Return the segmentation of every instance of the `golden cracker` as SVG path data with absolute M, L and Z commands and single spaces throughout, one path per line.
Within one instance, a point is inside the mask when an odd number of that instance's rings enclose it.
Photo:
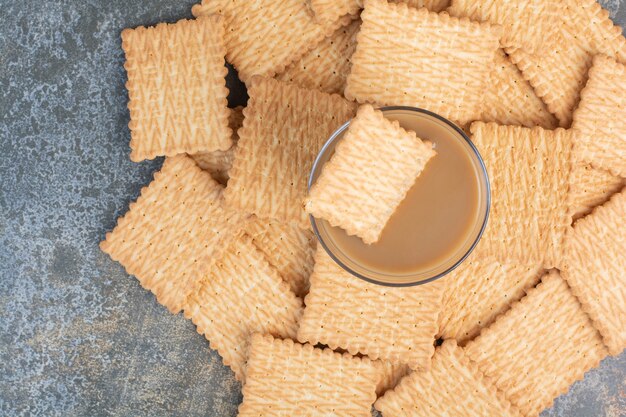
M 371 358 L 406 364 L 412 369 L 428 369 L 434 349 L 435 335 L 437 331 L 437 321 L 444 285 L 437 283 L 413 287 L 398 288 L 375 285 L 354 277 L 336 264 L 322 248 L 318 247 L 316 254 L 314 271 L 311 276 L 311 289 L 305 300 L 306 307 L 298 333 L 298 340 L 313 344 L 322 343 L 334 349 L 341 348 L 353 354 L 361 353 Z
M 471 125 L 472 139 L 483 158 L 489 175 L 492 199 L 489 222 L 481 243 L 487 255 L 492 255 L 502 262 L 515 262 L 525 264 L 541 263 L 546 268 L 555 267 L 561 258 L 565 233 L 571 222 L 568 206 L 569 175 L 571 170 L 571 159 L 572 139 L 569 132 L 562 129 L 551 131 L 537 127 L 533 129 L 476 122 Z
M 555 129 L 558 125 L 558 121 L 547 109 L 546 105 L 538 98 L 530 84 L 523 77 L 520 71 L 503 51 L 499 50 L 495 57 L 494 67 L 491 74 L 489 83 L 484 93 L 484 100 L 481 121 L 488 122 L 493 122 L 505 125 L 517 125 L 529 127 L 539 126 L 548 129 Z
M 513 416 L 520 417 L 521 413 L 507 400 L 466 356 L 461 348 L 457 346 L 455 341 L 448 340 L 435 350 L 431 370 L 427 372 L 414 372 L 400 381 L 394 389 L 388 392 L 375 403 L 375 407 L 385 416 L 410 417 L 429 417 L 458 415 L 469 416 Z
M 293 294 L 286 283 L 280 277 L 277 270 L 269 265 L 262 254 L 254 245 L 250 236 L 243 236 L 232 242 L 208 273 L 197 283 L 196 287 L 186 300 L 184 307 L 185 317 L 191 320 L 197 327 L 197 331 L 208 339 L 212 348 L 218 351 L 224 363 L 233 370 L 237 379 L 243 382 L 245 364 L 247 357 L 247 348 L 251 334 L 259 332 L 285 338 L 294 338 L 297 332 L 298 322 L 302 312 L 302 300 Z
M 536 285 L 540 278 L 543 271 L 540 264 L 530 265 L 523 265 L 515 263 L 501 263 L 482 254 L 480 245 L 476 250 L 456 269 L 443 278 L 446 288 L 444 292 L 441 312 L 439 318 L 440 327 L 439 336 L 445 339 L 454 339 L 461 345 L 474 338 L 479 334 L 481 329 L 489 326 L 498 316 L 509 308 L 511 304 L 524 296 L 526 291 Z
M 229 177 L 228 172 L 232 164 L 236 144 L 239 138 L 237 132 L 243 122 L 243 107 L 239 106 L 230 110 L 229 122 L 229 126 L 232 131 L 232 140 L 233 144 L 228 150 L 224 151 L 203 152 L 190 155 L 198 165 L 202 169 L 209 172 L 213 178 L 221 184 L 226 185 Z
M 277 80 L 292 82 L 304 88 L 315 89 L 325 92 L 343 94 L 351 63 L 351 57 L 356 47 L 356 36 L 362 22 L 358 19 L 347 26 L 340 28 L 331 36 L 323 40 L 314 48 L 301 58 L 288 66 L 285 71 L 276 76 Z
M 363 6 L 363 0 L 310 0 L 310 4 L 313 11 L 318 22 L 332 22 L 345 15 L 356 15 Z M 425 7 L 434 12 L 440 12 L 450 4 L 450 0 L 389 0 L 390 3 L 405 3 L 411 7 L 420 8 Z
M 370 417 L 372 404 L 376 398 L 375 391 L 378 373 L 370 360 L 333 352 L 329 349 L 319 349 L 307 344 L 302 345 L 289 340 L 281 340 L 257 334 L 252 337 L 246 375 L 246 383 L 243 387 L 243 401 L 239 408 L 239 417 L 257 417 L 261 415 L 270 417 L 307 416 Z
M 610 199 L 612 195 L 622 190 L 626 183 L 626 179 L 621 177 L 615 176 L 609 172 L 601 169 L 595 169 L 591 165 L 579 162 L 574 164 L 570 177 L 570 190 L 569 194 L 570 204 L 570 210 L 573 214 L 574 220 L 586 216 L 596 207 L 603 204 Z
M 181 20 L 174 24 L 161 23 L 154 27 L 142 27 L 122 30 L 122 44 L 126 58 L 124 66 L 128 76 L 127 86 L 129 97 L 131 143 L 131 160 L 136 162 L 161 156 L 172 156 L 182 153 L 194 153 L 228 149 L 231 145 L 231 132 L 228 126 L 227 90 L 225 82 L 226 69 L 225 62 L 224 29 L 222 20 L 218 15 L 195 20 Z
M 395 363 L 387 361 L 377 361 L 372 362 L 378 371 L 379 375 L 379 379 L 376 388 L 376 395 L 379 397 L 389 390 L 393 389 L 399 382 L 404 377 L 411 371 L 407 364 Z
M 365 0 L 365 9 L 361 15 L 363 22 L 357 38 L 357 47 L 352 59 L 352 67 L 345 92 L 346 98 L 383 105 L 406 105 L 427 109 L 460 124 L 480 119 L 482 108 L 482 98 L 499 45 L 500 28 L 486 23 L 471 22 L 467 19 L 452 18 L 446 13 L 437 14 L 426 9 L 413 9 L 404 4 L 389 4 L 383 0 Z
M 613 25 L 608 13 L 594 0 L 554 0 L 550 1 L 534 0 L 522 7 L 517 6 L 510 0 L 489 1 L 485 0 L 454 0 L 450 10 L 452 14 L 503 25 L 505 29 L 503 43 L 513 62 L 518 66 L 537 94 L 546 104 L 551 113 L 559 119 L 561 126 L 568 127 L 571 123 L 572 114 L 579 100 L 579 94 L 586 81 L 587 73 L 594 55 L 601 53 L 614 57 L 626 63 L 626 42 L 619 27 Z
M 275 1 L 271 0 L 202 0 L 202 3 L 194 6 L 191 11 L 195 17 L 216 14 L 223 16 L 226 28 L 225 39 L 227 60 L 237 69 L 239 77 L 247 83 L 253 75 L 272 76 L 283 71 L 286 66 L 299 59 L 327 36 L 331 36 L 336 29 L 349 23 L 351 19 L 340 19 L 322 24 L 317 23 L 308 6 L 308 0 Z
M 626 66 L 618 63 L 614 60 L 604 55 L 598 55 L 593 60 L 593 65 L 589 72 L 589 78 L 585 87 L 581 93 L 581 101 L 574 114 L 572 128 L 577 131 L 574 151 L 577 159 L 590 163 L 595 167 L 605 169 L 618 176 L 626 177 Z
M 420 175 L 429 160 L 436 155 L 430 142 L 423 142 L 414 132 L 403 130 L 397 121 L 387 120 L 381 111 L 375 109 L 370 105 L 362 105 L 358 110 L 356 116 L 351 122 L 344 136 L 335 149 L 333 156 L 324 166 L 320 175 L 311 189 L 305 203 L 305 210 L 314 217 L 327 220 L 332 226 L 339 226 L 349 234 L 358 236 L 367 244 L 375 243 L 380 237 L 387 222 Z
M 568 249 L 562 274 L 581 303 L 584 311 L 589 315 L 600 332 L 611 354 L 618 355 L 626 346 L 626 256 L 626 227 L 624 221 L 626 217 L 626 191 L 622 191 L 602 206 L 596 208 L 591 214 L 575 223 L 572 231 L 568 236 Z
M 312 231 L 294 225 L 281 223 L 277 221 L 255 218 L 246 225 L 246 233 L 253 238 L 253 243 L 263 253 L 270 264 L 277 269 L 282 278 L 288 283 L 292 291 L 301 298 L 309 291 L 309 277 L 313 269 L 314 261 L 314 255 L 317 241 Z
M 555 271 L 544 277 L 537 287 L 528 291 L 528 295 L 515 304 L 489 327 L 483 330 L 479 337 L 467 344 L 464 352 L 496 386 L 524 415 L 537 415 L 544 409 L 550 406 L 555 398 L 566 392 L 572 383 L 582 378 L 584 373 L 595 366 L 608 354 L 600 336 L 563 279 Z
M 240 138 L 231 170 L 229 184 L 225 192 L 225 200 L 227 204 L 244 212 L 254 214 L 259 218 L 276 219 L 283 223 L 293 223 L 303 228 L 311 228 L 302 203 L 306 195 L 308 178 L 316 155 L 333 132 L 355 114 L 356 106 L 339 96 L 300 88 L 292 84 L 255 76 L 248 85 L 249 99 L 243 126 L 239 131 Z
M 195 284 L 209 269 L 224 247 L 243 230 L 242 216 L 221 207 L 222 187 L 203 171 L 187 156 L 180 155 L 166 159 L 161 170 L 155 174 L 152 182 L 141 190 L 141 196 L 131 204 L 127 213 L 119 219 L 117 225 L 100 244 L 101 249 L 123 265 L 128 273 L 137 277 L 143 287 L 153 292 L 160 303 L 173 313 L 179 313 L 185 299 Z

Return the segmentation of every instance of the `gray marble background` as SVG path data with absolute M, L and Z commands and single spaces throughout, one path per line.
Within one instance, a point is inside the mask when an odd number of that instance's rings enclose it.
M 97 248 L 100 241 L 161 164 L 160 160 L 138 164 L 130 162 L 127 99 L 119 32 L 124 28 L 190 17 L 191 0 L 97 0 L 0 1 L 0 416 L 83 416 L 234 416 L 241 400 L 240 386 L 188 320 L 170 314 L 156 302 L 154 297 Z M 542 416 L 617 416 L 626 414 L 626 353 L 616 358 L 608 358 L 563 396 Z M 626 25 L 626 6 L 619 1 L 603 1 L 618 23 Z M 241 103 L 245 96 L 230 97 L 232 105 Z

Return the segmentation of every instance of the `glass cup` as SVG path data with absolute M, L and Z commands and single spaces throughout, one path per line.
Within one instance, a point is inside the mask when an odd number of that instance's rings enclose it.
M 310 216 L 312 227 L 321 245 L 335 262 L 354 276 L 376 284 L 388 286 L 411 286 L 427 283 L 442 277 L 460 265 L 469 255 L 479 242 L 487 223 L 490 206 L 490 188 L 488 176 L 484 163 L 477 149 L 463 131 L 453 123 L 438 115 L 423 109 L 401 106 L 379 108 L 387 119 L 399 121 L 401 126 L 409 129 L 407 120 L 411 122 L 418 122 L 423 129 L 416 131 L 418 137 L 429 139 L 441 134 L 458 141 L 471 162 L 472 174 L 476 181 L 478 193 L 476 200 L 475 215 L 471 225 L 467 228 L 468 232 L 461 236 L 455 249 L 442 261 L 423 270 L 419 269 L 400 273 L 370 267 L 346 253 L 330 231 L 332 227 L 327 221 Z M 351 124 L 349 120 L 334 132 L 319 153 L 313 165 L 308 184 L 309 190 L 320 174 L 324 165 L 333 155 L 335 147 Z

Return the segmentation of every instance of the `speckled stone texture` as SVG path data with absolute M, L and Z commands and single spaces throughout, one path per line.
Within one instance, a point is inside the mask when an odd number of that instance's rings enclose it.
M 25 416 L 234 416 L 241 398 L 239 385 L 206 341 L 182 315 L 173 316 L 119 266 L 98 250 L 98 243 L 161 164 L 160 160 L 135 164 L 130 161 L 127 98 L 119 34 L 122 28 L 190 17 L 191 0 L 128 0 L 98 1 L 94 0 L 0 1 L 0 416 Z M 617 358 L 608 358 L 541 416 L 618 416 L 626 414 L 626 353 Z M 626 24 L 626 6 L 619 1 L 604 1 L 618 23 Z M 245 102 L 245 93 L 230 74 L 228 82 L 235 92 L 230 97 L 231 106 Z

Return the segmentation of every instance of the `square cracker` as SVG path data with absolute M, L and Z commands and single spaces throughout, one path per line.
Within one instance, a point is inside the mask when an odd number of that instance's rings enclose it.
M 288 66 L 283 72 L 276 76 L 276 79 L 295 83 L 301 87 L 311 89 L 317 89 L 324 92 L 343 94 L 348 74 L 350 70 L 352 55 L 356 47 L 356 37 L 362 22 L 358 19 L 348 25 L 337 30 L 333 35 L 323 40 L 314 48 L 301 58 Z
M 305 203 L 305 210 L 314 217 L 327 220 L 331 225 L 341 227 L 350 235 L 356 235 L 369 245 L 378 241 L 387 222 L 415 182 L 429 160 L 436 154 L 430 142 L 424 142 L 412 131 L 404 130 L 397 121 L 387 120 L 381 111 L 375 109 L 370 105 L 363 105 L 358 109 L 356 117 L 352 120 L 343 138 L 336 147 L 333 155 L 324 166 L 320 175 L 311 189 Z
M 181 20 L 174 24 L 161 23 L 154 27 L 142 27 L 122 30 L 122 44 L 126 57 L 125 67 L 128 77 L 127 86 L 129 97 L 131 143 L 131 160 L 136 162 L 161 156 L 171 156 L 182 153 L 194 153 L 228 149 L 231 145 L 231 132 L 228 126 L 227 90 L 225 80 L 226 73 L 225 62 L 224 29 L 222 20 L 218 15 L 195 20 Z
M 493 122 L 506 125 L 518 125 L 528 127 L 539 126 L 548 129 L 553 129 L 558 126 L 558 121 L 548 110 L 546 106 L 535 93 L 531 85 L 523 77 L 519 70 L 511 61 L 501 48 L 495 56 L 494 66 L 492 70 L 489 83 L 484 93 L 484 99 L 480 120 L 486 122 Z
M 294 338 L 297 332 L 298 322 L 302 312 L 302 300 L 290 291 L 289 287 L 280 277 L 277 270 L 268 264 L 263 255 L 254 245 L 250 237 L 245 235 L 233 241 L 204 277 L 197 283 L 196 287 L 186 300 L 184 307 L 185 317 L 191 320 L 197 327 L 197 331 L 208 339 L 212 348 L 222 356 L 225 365 L 230 366 L 238 380 L 243 381 L 248 342 L 253 333 L 260 332 L 286 338 Z
M 516 262 L 526 264 L 541 263 L 546 269 L 556 266 L 562 255 L 564 235 L 571 222 L 568 206 L 569 175 L 571 170 L 571 160 L 572 139 L 569 132 L 562 129 L 550 131 L 537 127 L 533 129 L 476 122 L 471 125 L 472 139 L 483 158 L 489 175 L 492 199 L 489 223 L 481 242 L 486 254 L 495 256 L 500 262 Z
M 598 207 L 588 216 L 576 222 L 567 240 L 568 249 L 562 274 L 581 303 L 584 311 L 589 315 L 600 332 L 611 354 L 618 355 L 626 346 L 626 216 L 626 191 L 622 191 L 602 206 Z
M 160 302 L 173 313 L 179 312 L 185 299 L 195 284 L 209 269 L 225 245 L 243 231 L 242 216 L 221 207 L 222 187 L 203 171 L 187 156 L 179 155 L 165 160 L 161 170 L 154 175 L 154 179 L 149 186 L 143 188 L 137 201 L 131 204 L 127 213 L 119 219 L 115 228 L 100 245 L 101 249 L 123 265 L 128 273 L 136 276 L 143 287 L 152 291 Z
M 269 220 L 256 218 L 246 224 L 246 233 L 251 236 L 256 247 L 263 253 L 270 264 L 277 269 L 282 278 L 288 283 L 292 291 L 301 298 L 309 291 L 309 277 L 313 269 L 314 261 L 314 255 L 317 241 L 312 231 L 290 224 L 281 223 L 275 220 Z
M 626 179 L 618 176 L 613 175 L 608 171 L 594 168 L 588 164 L 580 162 L 574 164 L 570 177 L 570 189 L 569 193 L 570 209 L 575 220 L 585 216 L 591 212 L 593 208 L 603 204 L 610 199 L 612 195 L 622 190 L 626 183 Z
M 600 336 L 563 279 L 554 271 L 543 278 L 541 283 L 496 320 L 489 328 L 483 330 L 478 338 L 467 344 L 465 353 L 478 367 L 524 415 L 537 415 L 552 404 L 554 398 L 566 392 L 572 383 L 582 378 L 584 373 L 597 365 L 608 354 Z
M 247 83 L 253 75 L 272 76 L 283 71 L 286 66 L 300 58 L 326 37 L 331 36 L 336 29 L 350 22 L 351 18 L 343 18 L 322 24 L 318 24 L 308 7 L 308 0 L 277 1 L 273 0 L 202 0 L 201 4 L 196 5 L 191 9 L 195 17 L 216 14 L 223 16 L 226 29 L 225 39 L 227 60 L 237 69 L 240 78 Z
M 454 340 L 446 340 L 441 346 L 437 348 L 433 357 L 431 369 L 426 372 L 414 372 L 402 379 L 394 389 L 388 392 L 375 403 L 375 408 L 385 416 L 412 417 L 431 417 L 456 415 L 461 416 L 498 416 L 502 417 L 515 416 L 521 416 L 520 412 L 507 400 L 466 356 L 462 348 L 458 347 Z
M 339 96 L 300 88 L 295 85 L 261 77 L 254 77 L 248 84 L 249 101 L 244 113 L 245 117 L 243 126 L 239 131 L 240 138 L 231 170 L 229 184 L 225 192 L 225 200 L 227 204 L 244 212 L 254 214 L 261 218 L 276 219 L 284 223 L 292 222 L 303 228 L 309 228 L 310 224 L 302 203 L 307 193 L 307 181 L 316 155 L 333 132 L 355 114 L 356 106 Z
M 363 0 L 310 0 L 310 4 L 316 18 L 320 22 L 330 22 L 334 21 L 340 17 L 348 14 L 353 15 L 357 14 L 363 6 Z M 405 3 L 412 7 L 418 8 L 425 7 L 434 12 L 439 12 L 446 8 L 449 4 L 451 0 L 389 0 L 390 3 Z
M 437 322 L 444 286 L 437 282 L 419 286 L 398 288 L 381 286 L 369 283 L 353 276 L 336 264 L 322 248 L 318 247 L 316 254 L 314 271 L 311 277 L 311 289 L 305 300 L 306 307 L 298 333 L 298 340 L 314 344 L 321 343 L 327 345 L 333 349 L 341 348 L 353 354 L 361 353 L 373 359 L 386 360 L 395 363 L 406 363 L 413 369 L 428 369 L 434 349 L 435 335 L 437 331 Z
M 246 383 L 243 387 L 243 401 L 239 408 L 239 417 L 257 417 L 261 415 L 271 417 L 311 416 L 370 417 L 372 404 L 376 398 L 375 394 L 378 372 L 369 359 L 355 357 L 334 352 L 329 349 L 319 349 L 307 344 L 302 345 L 289 340 L 280 340 L 257 334 L 252 337 L 247 368 Z
M 427 10 L 410 8 L 405 4 L 389 4 L 383 0 L 365 0 L 365 9 L 361 15 L 363 22 L 357 38 L 357 47 L 352 59 L 352 67 L 345 92 L 347 98 L 384 105 L 404 105 L 424 108 L 456 122 L 462 124 L 479 119 L 482 109 L 482 98 L 499 44 L 500 28 L 486 23 L 471 22 L 467 19 L 455 19 L 444 13 L 438 14 Z
M 604 55 L 599 55 L 593 58 L 593 65 L 589 72 L 589 78 L 585 87 L 582 91 L 580 104 L 574 114 L 572 128 L 577 131 L 574 151 L 577 158 L 583 161 L 590 163 L 595 167 L 605 169 L 616 175 L 626 178 L 626 66 Z
M 530 0 L 518 5 L 510 0 L 454 0 L 449 10 L 451 14 L 502 25 L 506 28 L 503 43 L 511 58 L 534 88 L 537 94 L 546 103 L 549 110 L 559 119 L 561 126 L 566 127 L 571 124 L 572 113 L 578 103 L 580 91 L 585 83 L 587 74 L 593 55 L 601 53 L 615 57 L 626 63 L 626 42 L 619 27 L 614 26 L 607 12 L 594 0 Z
M 228 172 L 231 166 L 234 155 L 234 150 L 239 137 L 237 133 L 243 122 L 243 107 L 239 106 L 230 110 L 229 125 L 232 132 L 232 140 L 233 144 L 228 150 L 224 151 L 202 152 L 190 155 L 202 170 L 208 171 L 215 180 L 224 185 L 228 182 Z
M 439 336 L 445 339 L 454 339 L 461 345 L 474 338 L 480 333 L 481 329 L 489 326 L 502 313 L 510 308 L 511 304 L 524 296 L 526 291 L 535 286 L 540 279 L 543 270 L 540 264 L 524 265 L 512 262 L 501 263 L 492 258 L 482 255 L 480 243 L 475 251 L 456 269 L 443 278 L 445 287 L 439 321 L 440 328 Z

